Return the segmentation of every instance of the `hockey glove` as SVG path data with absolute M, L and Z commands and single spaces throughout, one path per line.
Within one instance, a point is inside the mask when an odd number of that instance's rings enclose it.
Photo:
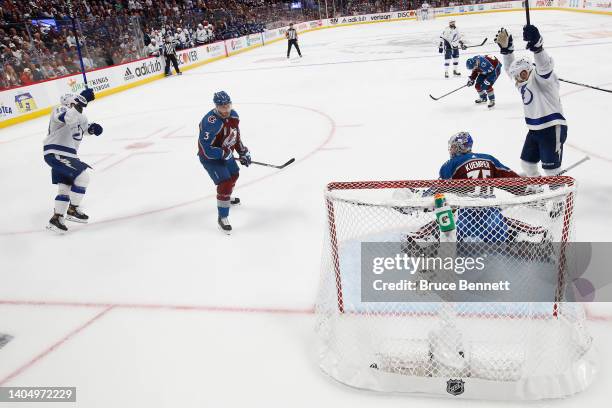
M 466 85 L 469 87 L 473 86 L 475 82 L 474 80 L 470 78 L 470 80 L 469 78 Z
M 81 92 L 80 95 L 84 97 L 87 101 L 88 102 L 95 100 L 95 96 L 93 90 L 89 88 L 87 88 Z
M 244 166 L 247 167 L 251 164 L 252 161 L 251 156 L 249 151 L 247 150 L 245 153 L 240 155 L 239 158 L 240 163 Z
M 466 50 L 467 48 L 467 46 L 462 42 L 458 43 L 460 44 L 460 48 L 463 50 Z
M 102 126 L 96 123 L 91 123 L 88 127 L 88 132 L 90 135 L 94 135 L 98 136 L 102 134 L 103 130 Z
M 505 28 L 501 28 L 498 32 L 495 38 L 495 43 L 497 43 L 500 48 L 500 52 L 504 55 L 513 53 L 514 49 L 513 44 L 513 37 L 508 32 Z
M 440 54 L 443 53 L 443 47 L 440 45 L 438 49 L 438 50 Z
M 543 47 L 543 39 L 541 36 L 537 27 L 533 25 L 525 25 L 523 29 L 523 40 L 527 42 L 526 48 L 534 53 L 538 53 L 542 51 Z

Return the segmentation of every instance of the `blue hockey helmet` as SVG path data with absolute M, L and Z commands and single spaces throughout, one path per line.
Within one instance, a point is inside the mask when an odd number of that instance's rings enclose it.
M 449 139 L 448 146 L 449 153 L 451 158 L 459 155 L 471 152 L 473 144 L 473 140 L 469 132 L 462 131 L 455 134 Z
M 231 104 L 232 102 L 230 96 L 224 91 L 219 91 L 214 94 L 213 101 L 215 105 L 224 105 Z
M 466 68 L 469 70 L 473 70 L 476 65 L 477 65 L 478 61 L 477 62 L 477 57 L 471 57 L 466 60 Z

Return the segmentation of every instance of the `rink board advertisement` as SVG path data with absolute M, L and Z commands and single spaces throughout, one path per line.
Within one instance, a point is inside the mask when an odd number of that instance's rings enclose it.
M 60 96 L 68 92 L 81 92 L 85 87 L 80 73 L 27 86 L 19 87 L 0 92 L 0 128 L 49 113 L 51 107 L 57 104 Z M 101 97 L 163 77 L 165 63 L 163 57 L 147 58 L 116 66 L 91 71 L 87 73 L 88 85 Z M 288 26 L 185 50 L 177 52 L 180 69 L 190 69 L 215 60 L 243 52 L 273 42 L 284 40 Z M 300 33 L 334 27 L 416 19 L 416 12 L 412 10 L 353 16 L 343 16 L 300 23 L 295 26 Z M 530 0 L 530 5 L 535 9 L 543 9 L 577 11 L 612 15 L 612 0 Z M 452 6 L 435 9 L 435 15 L 441 17 L 465 14 L 514 11 L 523 10 L 523 1 L 507 1 L 503 2 Z
M 78 93 L 85 89 L 83 77 L 80 73 L 42 82 L 34 85 L 14 88 L 0 93 L 0 127 L 6 126 L 24 116 L 36 117 L 49 112 L 50 108 L 58 104 L 60 96 L 69 92 Z M 87 72 L 88 87 L 92 89 L 100 97 L 110 94 L 159 78 L 163 77 L 165 62 L 162 57 L 152 57 L 110 67 Z M 204 46 L 183 50 L 177 52 L 177 60 L 181 69 L 187 69 L 198 66 L 206 62 L 225 57 L 225 47 L 223 41 Z

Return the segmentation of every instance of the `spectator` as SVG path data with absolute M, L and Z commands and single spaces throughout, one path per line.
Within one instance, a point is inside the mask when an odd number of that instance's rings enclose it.
M 30 64 L 30 67 L 32 71 L 32 76 L 34 81 L 36 82 L 41 81 L 45 79 L 45 76 L 41 68 L 41 64 Z
M 21 85 L 30 85 L 35 82 L 34 81 L 32 73 L 30 69 L 31 68 L 24 68 L 20 78 L 21 82 Z

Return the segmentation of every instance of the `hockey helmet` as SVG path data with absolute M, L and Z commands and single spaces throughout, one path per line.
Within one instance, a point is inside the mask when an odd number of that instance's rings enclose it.
M 459 155 L 471 152 L 473 144 L 473 140 L 469 132 L 462 131 L 455 134 L 449 139 L 448 146 L 449 153 L 451 158 Z
M 469 70 L 473 70 L 476 65 L 478 64 L 478 60 L 477 57 L 471 57 L 466 60 L 466 68 Z
M 526 81 L 519 76 L 523 71 L 527 71 L 530 75 L 533 68 L 533 63 L 527 57 L 523 57 L 519 59 L 514 61 L 513 61 L 509 68 L 509 72 L 510 76 L 518 82 L 523 82 Z
M 66 93 L 60 97 L 60 104 L 68 107 L 72 102 L 75 95 L 76 94 L 70 93 Z
M 232 102 L 230 96 L 224 91 L 220 91 L 215 93 L 213 97 L 213 101 L 215 105 L 224 105 L 231 104 Z

